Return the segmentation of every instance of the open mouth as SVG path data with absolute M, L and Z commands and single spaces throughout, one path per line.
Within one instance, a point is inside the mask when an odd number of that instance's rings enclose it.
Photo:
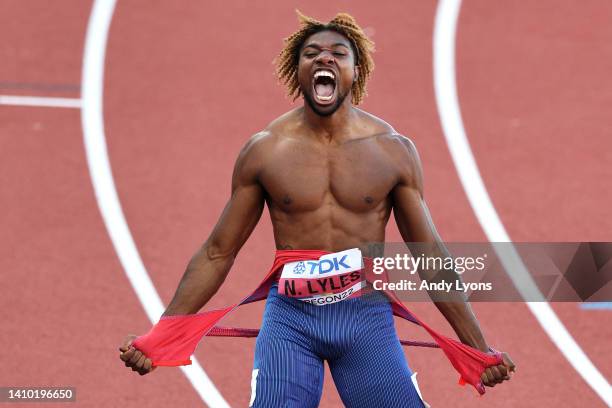
M 320 69 L 315 72 L 313 81 L 314 91 L 315 100 L 320 104 L 329 104 L 333 102 L 334 97 L 336 93 L 336 80 L 335 75 L 332 71 Z

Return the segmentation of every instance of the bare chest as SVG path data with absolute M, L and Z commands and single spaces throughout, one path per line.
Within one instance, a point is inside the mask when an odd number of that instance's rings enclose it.
M 287 212 L 294 212 L 312 211 L 326 205 L 337 205 L 355 212 L 372 210 L 385 200 L 396 182 L 396 172 L 387 159 L 386 155 L 374 146 L 360 143 L 351 143 L 333 148 L 321 148 L 302 146 L 284 149 L 270 160 L 261 175 L 261 181 L 270 199 L 277 206 Z

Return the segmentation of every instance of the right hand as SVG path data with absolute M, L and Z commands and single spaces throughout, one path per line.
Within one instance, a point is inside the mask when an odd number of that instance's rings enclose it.
M 125 362 L 125 366 L 130 368 L 141 375 L 144 375 L 149 373 L 156 369 L 152 364 L 151 359 L 147 358 L 143 353 L 132 346 L 132 342 L 138 337 L 135 335 L 128 335 L 121 346 L 119 347 L 120 355 L 120 359 Z

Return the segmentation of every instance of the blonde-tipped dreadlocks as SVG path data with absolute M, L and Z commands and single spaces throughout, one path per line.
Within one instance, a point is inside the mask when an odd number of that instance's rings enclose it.
M 346 13 L 338 13 L 329 23 L 324 23 L 304 15 L 300 11 L 296 10 L 301 27 L 298 31 L 285 39 L 285 47 L 280 53 L 276 61 L 276 69 L 279 80 L 288 87 L 288 95 L 296 99 L 300 96 L 301 92 L 298 81 L 297 72 L 300 51 L 306 39 L 313 34 L 325 30 L 333 30 L 343 35 L 351 42 L 355 55 L 355 64 L 359 66 L 358 76 L 352 87 L 352 103 L 356 105 L 360 103 L 366 94 L 366 84 L 374 68 L 374 64 L 371 54 L 374 50 L 374 44 L 367 36 L 352 16 Z

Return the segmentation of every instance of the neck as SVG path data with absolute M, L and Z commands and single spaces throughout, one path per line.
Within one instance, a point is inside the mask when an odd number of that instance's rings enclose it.
M 317 138 L 325 140 L 329 142 L 338 140 L 346 137 L 349 132 L 349 127 L 351 120 L 355 114 L 354 108 L 350 102 L 350 95 L 348 95 L 338 109 L 332 114 L 328 116 L 321 116 L 314 111 L 308 103 L 304 103 L 303 114 L 304 122 L 308 128 L 312 131 Z

